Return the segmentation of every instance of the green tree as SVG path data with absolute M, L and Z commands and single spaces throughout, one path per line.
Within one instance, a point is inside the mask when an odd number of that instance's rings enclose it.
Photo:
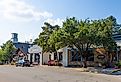
M 92 48 L 103 47 L 108 50 L 111 51 L 115 49 L 116 48 L 116 44 L 113 38 L 112 37 L 113 33 L 117 33 L 120 25 L 116 23 L 116 18 L 112 16 L 110 16 L 104 19 L 94 20 L 84 19 L 86 20 L 78 20 L 74 17 L 71 18 L 67 18 L 63 23 L 62 28 L 58 28 L 60 27 L 58 25 L 54 26 L 50 25 L 50 24 L 45 22 L 44 25 L 45 26 L 41 28 L 44 30 L 40 33 L 39 38 L 35 39 L 35 43 L 39 45 L 43 48 L 43 52 L 46 52 L 51 51 L 49 52 L 55 51 L 66 46 L 71 47 L 75 46 L 79 50 L 79 54 L 83 57 L 84 61 L 84 67 L 86 67 L 86 63 L 87 55 L 89 48 Z
M 94 43 L 96 44 L 94 45 L 101 46 L 107 49 L 112 50 L 115 48 L 116 48 L 116 44 L 112 36 L 113 36 L 113 33 L 117 32 L 113 30 L 115 29 L 113 28 L 117 28 L 117 24 L 116 23 L 115 25 L 116 21 L 114 23 L 114 20 L 110 19 L 113 17 L 111 16 L 109 17 L 108 17 L 105 19 L 104 19 L 93 21 L 92 26 L 93 27 L 95 28 L 95 32 L 96 36 L 94 37 L 96 37 Z
M 10 62 L 12 58 L 13 52 L 15 50 L 15 46 L 14 48 L 12 41 L 8 40 L 10 41 L 8 41 L 4 44 L 2 44 L 4 45 L 0 47 L 3 49 L 1 49 L 3 54 L 2 57 L 3 60 L 8 60 Z
M 81 21 L 77 20 L 74 16 L 73 18 L 67 18 L 65 22 L 63 22 L 63 25 L 61 29 L 52 33 L 51 37 L 50 35 L 50 41 L 49 39 L 50 44 L 56 45 L 55 46 L 56 50 L 57 49 L 61 47 L 68 46 L 70 47 L 74 46 L 78 48 L 80 55 L 82 55 L 84 60 L 85 60 L 84 63 L 84 67 L 86 67 L 86 63 L 87 53 L 90 47 L 94 47 L 94 46 L 98 47 L 99 46 L 103 47 L 107 49 L 111 49 L 116 46 L 116 44 L 113 39 L 112 36 L 114 27 L 115 27 L 114 21 L 109 17 L 105 19 L 95 20 L 88 20 L 90 19 L 83 20 L 79 20 Z
M 2 51 L 4 50 L 0 49 L 0 61 L 4 60 L 3 57 L 4 52 Z
M 43 28 L 42 26 L 42 31 L 39 35 L 39 38 L 35 39 L 34 43 L 37 44 L 43 48 L 43 52 L 50 52 L 55 51 L 55 47 L 52 45 L 48 43 L 48 41 L 50 37 L 50 36 L 52 33 L 60 28 L 58 25 L 53 26 L 46 22 L 45 21 Z

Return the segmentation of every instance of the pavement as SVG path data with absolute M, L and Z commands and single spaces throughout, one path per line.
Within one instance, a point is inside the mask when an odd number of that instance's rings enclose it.
M 66 68 L 62 67 L 48 66 L 43 66 L 27 67 L 18 67 L 6 65 L 2 65 L 1 67 L 0 65 L 0 82 L 121 82 L 121 76 L 119 75 L 113 75 L 99 74 L 97 73 L 98 74 L 87 72 L 80 72 L 79 68 Z

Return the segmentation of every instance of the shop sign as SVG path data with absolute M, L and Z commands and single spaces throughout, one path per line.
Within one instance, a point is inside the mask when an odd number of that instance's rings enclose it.
M 100 59 L 104 59 L 105 57 L 105 55 L 98 55 L 97 58 Z

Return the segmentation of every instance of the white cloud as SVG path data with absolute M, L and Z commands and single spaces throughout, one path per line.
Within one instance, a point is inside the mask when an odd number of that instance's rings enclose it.
M 46 11 L 41 11 L 37 9 L 37 8 L 32 5 L 27 4 L 25 1 L 26 0 L 0 0 L 0 17 L 12 20 L 18 20 L 16 19 L 21 20 L 27 20 L 28 21 L 33 20 L 37 20 L 49 18 L 53 16 L 52 13 L 50 13 Z
M 62 26 L 62 24 L 64 20 L 65 19 L 56 18 L 58 19 L 50 19 L 50 18 L 46 20 L 43 22 L 47 22 L 51 24 L 52 25 L 57 25 Z

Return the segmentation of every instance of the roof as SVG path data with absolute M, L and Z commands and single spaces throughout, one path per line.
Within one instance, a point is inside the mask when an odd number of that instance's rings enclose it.
M 115 39 L 113 40 L 121 40 L 121 34 L 117 33 L 115 35 L 114 33 L 112 37 Z
M 26 55 L 28 52 L 28 48 L 29 48 L 34 44 L 26 43 L 19 42 L 17 43 L 13 43 L 13 44 L 15 47 L 21 49 Z

